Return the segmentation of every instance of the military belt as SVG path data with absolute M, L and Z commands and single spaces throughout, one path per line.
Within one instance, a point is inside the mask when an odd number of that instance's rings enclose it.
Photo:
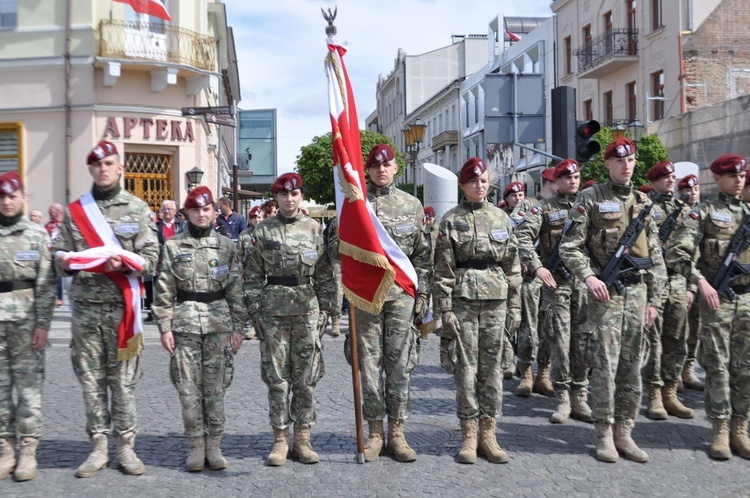
M 750 285 L 733 285 L 735 286 L 730 286 L 733 291 L 738 295 L 746 294 L 746 293 L 750 292 Z
M 472 269 L 481 270 L 497 267 L 500 265 L 494 261 L 486 259 L 474 259 L 461 262 L 456 262 L 456 268 Z
M 225 290 L 223 290 L 212 292 L 190 292 L 181 290 L 177 290 L 176 297 L 178 303 L 186 301 L 192 301 L 204 303 L 209 303 L 220 300 L 225 298 Z
M 646 274 L 636 273 L 629 274 L 623 275 L 619 278 L 623 285 L 627 286 L 636 285 L 642 282 L 645 283 L 650 282 L 651 278 L 651 275 L 647 273 Z
M 4 293 L 11 292 L 16 290 L 20 290 L 27 289 L 35 287 L 35 281 L 0 281 L 0 293 Z
M 267 285 L 297 286 L 311 283 L 310 282 L 310 276 L 267 276 Z

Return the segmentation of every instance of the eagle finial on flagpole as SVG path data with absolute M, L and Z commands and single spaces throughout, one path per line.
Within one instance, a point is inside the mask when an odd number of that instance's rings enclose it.
M 326 34 L 329 36 L 333 36 L 337 34 L 337 30 L 333 23 L 337 13 L 337 8 L 335 5 L 333 13 L 329 7 L 327 13 L 322 7 L 321 9 L 324 19 L 328 22 L 328 26 L 326 28 Z

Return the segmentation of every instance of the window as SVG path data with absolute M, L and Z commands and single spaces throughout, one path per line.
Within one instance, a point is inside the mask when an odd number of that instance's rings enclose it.
M 585 45 L 590 45 L 592 38 L 591 24 L 588 24 L 582 28 L 583 41 Z
M 589 68 L 593 62 L 593 58 L 595 55 L 593 51 L 592 38 L 591 23 L 582 28 L 583 50 L 582 56 L 584 57 L 585 63 Z
M 22 174 L 21 162 L 22 138 L 21 140 L 22 123 L 0 123 L 0 174 L 10 171 L 17 171 Z
M 610 126 L 614 123 L 613 110 L 613 95 L 612 91 L 608 91 L 603 94 L 603 98 L 604 116 L 604 122 L 609 124 Z
M 663 70 L 651 74 L 652 84 L 652 91 L 654 100 L 652 100 L 653 104 L 653 121 L 664 119 L 664 83 L 665 79 Z
M 589 121 L 593 120 L 593 114 L 592 101 L 593 100 L 589 99 L 583 102 L 583 112 L 585 120 Z
M 603 21 L 605 36 L 605 51 L 607 54 L 612 53 L 613 45 L 613 36 L 612 11 L 607 11 L 603 16 Z
M 635 30 L 637 26 L 636 19 L 636 0 L 626 0 L 627 14 L 628 28 L 629 32 Z
M 124 7 L 124 21 L 134 22 L 147 23 L 149 30 L 155 33 L 163 33 L 164 31 L 163 27 L 166 21 L 164 19 L 146 14 L 142 14 L 135 11 L 127 2 Z M 163 3 L 169 13 L 169 4 L 168 0 L 162 0 Z M 5 0 L 0 0 L 1 2 Z
M 663 21 L 662 0 L 651 0 L 652 4 L 652 30 L 656 30 L 663 26 Z
M 635 120 L 637 113 L 637 109 L 636 102 L 637 104 L 636 86 L 636 82 L 634 81 L 626 85 L 627 112 L 627 119 L 629 123 Z
M 612 11 L 607 11 L 603 16 L 603 21 L 604 29 L 605 33 L 609 33 L 613 30 L 612 17 Z
M 567 36 L 564 40 L 565 48 L 565 74 L 568 75 L 572 74 L 572 43 L 571 36 Z
M 11 29 L 17 27 L 17 13 L 18 9 L 17 4 L 17 0 L 0 0 L 0 29 Z

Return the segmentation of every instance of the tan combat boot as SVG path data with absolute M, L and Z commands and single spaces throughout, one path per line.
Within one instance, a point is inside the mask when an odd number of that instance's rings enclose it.
M 385 437 L 384 439 L 383 420 L 377 420 L 375 421 L 368 421 L 369 431 L 369 437 L 364 448 L 364 453 L 365 461 L 368 462 L 376 461 L 383 452 Z
M 508 455 L 499 445 L 497 441 L 496 430 L 496 422 L 494 418 L 481 418 L 479 421 L 479 427 L 480 431 L 479 438 L 478 453 L 486 458 L 490 463 L 507 463 L 510 459 Z
M 571 391 L 572 404 L 571 417 L 584 422 L 591 423 L 594 421 L 592 411 L 587 402 L 587 396 L 588 392 L 586 388 L 582 388 L 580 389 L 576 389 Z
M 695 359 L 688 359 L 685 363 L 682 370 L 682 381 L 685 388 L 703 391 L 705 387 L 704 383 L 695 375 L 694 369 Z
M 298 424 L 294 423 L 294 432 L 293 455 L 297 457 L 300 462 L 306 464 L 314 464 L 319 462 L 319 456 L 313 449 L 310 443 L 310 432 L 311 426 Z
M 462 443 L 461 448 L 457 456 L 458 463 L 473 464 L 477 462 L 477 424 L 476 419 L 461 419 L 460 423 L 462 434 Z
M 667 413 L 678 418 L 689 419 L 694 418 L 695 414 L 694 410 L 684 406 L 677 397 L 677 381 L 667 381 L 662 391 L 662 396 L 663 406 Z
M 615 433 L 614 440 L 617 451 L 623 454 L 623 456 L 629 460 L 640 463 L 644 463 L 648 461 L 649 457 L 647 453 L 639 449 L 632 438 L 632 431 L 634 427 L 633 419 L 615 420 Z
M 265 464 L 268 466 L 283 466 L 286 462 L 289 451 L 289 431 L 288 427 L 281 429 L 274 428 L 273 429 L 275 441 L 270 453 L 266 460 Z
M 404 419 L 394 419 L 389 417 L 389 430 L 387 448 L 388 452 L 392 454 L 397 461 L 402 462 L 411 462 L 417 460 L 417 454 L 408 444 L 405 438 L 403 430 L 404 428 Z
M 116 436 L 117 454 L 117 460 L 124 473 L 128 475 L 142 475 L 145 471 L 145 467 L 142 461 L 137 456 L 134 450 L 135 434 L 134 432 L 129 432 L 120 436 Z
M 528 397 L 531 395 L 533 384 L 533 373 L 531 369 L 531 364 L 527 363 L 519 363 L 519 368 L 520 382 L 515 391 L 515 394 L 522 397 Z
M 206 454 L 205 449 L 205 441 L 203 436 L 188 438 L 187 437 L 190 449 L 185 463 L 187 471 L 192 472 L 199 472 L 204 470 Z
M 568 390 L 555 390 L 555 397 L 557 401 L 557 405 L 555 410 L 551 415 L 549 419 L 550 423 L 557 424 L 561 424 L 567 422 L 571 412 L 571 407 L 569 394 Z
M 596 421 L 595 425 L 597 437 L 596 446 L 596 459 L 603 462 L 612 463 L 616 462 L 618 459 L 618 453 L 615 447 L 613 439 L 612 427 L 609 422 Z
M 333 337 L 338 337 L 340 334 L 340 317 L 338 316 L 333 316 L 331 319 L 332 324 L 331 335 Z
M 37 471 L 36 450 L 39 442 L 39 438 L 29 437 L 23 437 L 20 443 L 18 463 L 15 468 L 14 475 L 14 480 L 18 482 L 28 481 L 34 479 Z
M 647 414 L 649 419 L 656 420 L 666 420 L 668 416 L 667 411 L 664 409 L 662 397 L 662 388 L 658 385 L 648 385 L 648 405 Z
M 208 461 L 210 470 L 223 470 L 227 468 L 228 464 L 227 460 L 223 457 L 220 446 L 222 436 L 211 436 L 205 435 L 205 457 Z
M 538 370 L 532 391 L 545 396 L 552 397 L 556 394 L 553 386 L 550 381 L 550 372 L 551 368 L 549 363 L 538 363 Z
M 713 437 L 709 452 L 711 457 L 718 460 L 727 460 L 731 458 L 732 454 L 729 445 L 729 423 L 727 419 L 712 419 Z
M 748 422 L 746 417 L 734 415 L 731 421 L 731 432 L 730 447 L 736 451 L 742 458 L 750 460 L 750 439 L 748 438 L 747 429 Z M 18 471 L 18 466 L 16 469 L 16 474 Z
M 0 438 L 0 480 L 4 479 L 10 475 L 13 471 L 16 464 L 15 453 L 15 438 L 11 437 L 4 438 Z
M 255 329 L 252 325 L 245 334 L 244 337 L 245 340 L 251 340 L 255 338 L 256 337 L 256 333 Z
M 95 434 L 91 436 L 92 449 L 87 459 L 77 469 L 75 476 L 81 478 L 88 478 L 92 477 L 100 470 L 107 467 L 108 463 L 108 437 L 104 434 Z
M 516 373 L 516 366 L 514 362 L 511 362 L 510 366 L 503 371 L 503 379 L 505 380 L 509 380 L 513 378 L 513 377 Z

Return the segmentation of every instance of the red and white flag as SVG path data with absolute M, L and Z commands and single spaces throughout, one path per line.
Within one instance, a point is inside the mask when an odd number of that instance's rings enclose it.
M 521 36 L 507 30 L 506 29 L 506 34 L 507 34 L 511 41 L 517 42 L 521 40 Z
M 393 240 L 377 218 L 367 197 L 359 128 L 354 96 L 343 59 L 347 49 L 330 36 L 327 41 L 329 52 L 324 63 L 328 80 L 329 108 L 332 127 L 333 158 L 334 166 L 333 174 L 335 186 L 342 270 L 342 282 L 347 299 L 356 307 L 373 314 L 379 313 L 394 282 L 415 298 L 418 286 L 416 271 L 408 258 Z
M 161 0 L 114 0 L 114 1 L 127 4 L 131 6 L 135 12 L 145 14 L 165 20 L 171 21 L 171 17 L 167 11 L 165 6 Z

